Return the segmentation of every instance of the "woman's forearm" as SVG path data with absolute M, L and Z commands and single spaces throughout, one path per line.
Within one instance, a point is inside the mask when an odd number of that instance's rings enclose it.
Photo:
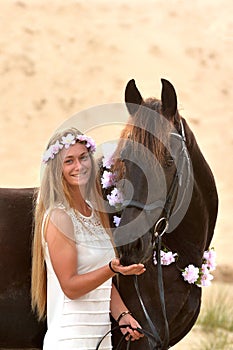
M 68 298 L 72 299 L 76 299 L 95 289 L 112 277 L 113 277 L 114 274 L 110 269 L 108 265 L 106 265 L 96 270 L 83 274 L 77 275 L 76 273 L 74 276 L 70 277 L 68 281 L 64 281 L 61 284 L 63 291 Z
M 111 314 L 114 319 L 117 320 L 122 313 L 123 312 L 128 311 L 128 309 L 121 298 L 120 294 L 119 293 L 114 284 L 112 285 L 111 300 L 110 308 L 111 310 Z

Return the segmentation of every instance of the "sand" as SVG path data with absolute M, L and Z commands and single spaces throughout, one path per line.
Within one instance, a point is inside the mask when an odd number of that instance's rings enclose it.
M 194 1 L 176 0 L 165 1 L 159 0 L 119 0 L 115 1 L 99 0 L 82 1 L 62 0 L 45 1 L 39 0 L 2 0 L 0 4 L 0 70 L 1 74 L 0 85 L 1 102 L 0 107 L 1 132 L 0 143 L 0 187 L 31 187 L 38 186 L 41 155 L 50 136 L 59 125 L 79 111 L 98 105 L 124 102 L 124 90 L 128 80 L 134 78 L 143 96 L 153 96 L 160 97 L 161 86 L 160 79 L 165 78 L 171 81 L 176 88 L 179 102 L 179 109 L 193 130 L 200 146 L 215 176 L 220 200 L 219 214 L 213 244 L 217 252 L 219 269 L 216 274 L 216 280 L 232 282 L 232 221 L 233 187 L 231 183 L 233 165 L 232 150 L 233 143 L 232 85 L 233 78 L 232 59 L 233 44 L 231 14 L 233 9 L 232 0 L 198 0 Z

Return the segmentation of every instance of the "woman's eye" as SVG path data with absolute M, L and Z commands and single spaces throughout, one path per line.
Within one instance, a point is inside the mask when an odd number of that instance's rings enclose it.
M 67 164 L 71 164 L 72 162 L 72 160 L 70 159 L 67 160 L 66 159 L 64 163 Z
M 88 159 L 89 156 L 87 155 L 83 155 L 81 158 L 81 160 L 85 160 L 84 161 Z

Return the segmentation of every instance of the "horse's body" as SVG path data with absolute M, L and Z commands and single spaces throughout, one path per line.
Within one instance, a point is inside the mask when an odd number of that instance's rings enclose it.
M 213 234 L 217 213 L 217 194 L 213 177 L 211 172 L 198 147 L 194 137 L 185 121 L 183 120 L 188 149 L 192 163 L 194 176 L 193 193 L 190 204 L 183 219 L 173 231 L 164 235 L 163 242 L 173 251 L 178 252 L 179 258 L 176 264 L 172 264 L 163 268 L 163 275 L 165 294 L 165 302 L 170 334 L 169 345 L 175 344 L 187 334 L 194 324 L 199 313 L 201 301 L 201 288 L 183 281 L 180 269 L 191 263 L 197 266 L 201 266 L 201 258 L 204 250 L 208 248 Z M 0 189 L 0 209 L 1 213 L 0 224 L 0 249 L 1 254 L 0 265 L 0 347 L 11 348 L 41 348 L 46 327 L 46 323 L 38 323 L 30 308 L 31 239 L 32 229 L 33 189 Z M 161 338 L 164 336 L 164 320 L 162 316 L 157 283 L 157 267 L 153 265 L 152 259 L 146 258 L 146 272 L 138 278 L 140 292 L 150 317 Z M 144 329 L 151 331 L 137 295 L 132 277 L 119 276 L 117 284 L 122 297 L 128 307 Z M 144 244 L 132 242 L 118 248 L 122 262 L 129 263 L 141 260 L 145 254 L 144 248 L 149 244 L 148 231 L 139 241 Z M 121 223 L 122 227 L 137 217 L 139 209 L 132 206 L 124 209 Z M 143 182 L 139 183 L 140 173 L 136 180 L 137 200 L 144 201 L 144 187 Z M 131 344 L 131 349 L 149 349 L 148 339 L 144 338 Z M 140 95 L 133 93 L 134 97 L 128 103 L 141 104 Z M 113 337 L 114 347 L 118 342 L 120 333 L 114 332 Z M 127 176 L 133 183 L 134 179 L 129 164 Z M 167 176 L 167 183 L 170 184 L 172 176 Z M 168 95 L 168 106 L 171 101 Z M 153 196 L 148 200 L 154 200 Z
M 31 256 L 32 224 L 33 216 L 32 212 L 33 208 L 33 195 L 34 189 L 11 189 L 1 188 L 0 191 L 0 289 L 0 348 L 41 348 L 44 334 L 46 329 L 46 323 L 38 323 L 35 316 L 31 311 L 30 294 Z
M 191 186 L 188 190 L 190 197 L 190 202 L 185 203 L 185 197 L 179 196 L 184 204 L 183 213 L 180 217 L 179 209 L 175 213 L 177 196 L 171 204 L 174 208 L 174 218 L 172 211 L 167 221 L 174 227 L 162 236 L 162 242 L 170 251 L 178 253 L 178 260 L 171 265 L 162 267 L 165 296 L 165 304 L 170 336 L 167 346 L 163 347 L 154 341 L 149 344 L 146 337 L 139 341 L 132 344 L 132 349 L 166 349 L 181 340 L 190 330 L 194 324 L 200 311 L 201 299 L 201 288 L 196 285 L 185 282 L 180 271 L 190 264 L 201 267 L 203 254 L 209 247 L 214 231 L 217 214 L 218 200 L 215 183 L 212 173 L 199 148 L 193 134 L 184 119 L 178 114 L 175 90 L 169 82 L 162 80 L 163 85 L 161 101 L 155 99 L 143 100 L 133 81 L 130 81 L 126 89 L 126 104 L 132 117 L 129 134 L 125 130 L 121 135 L 128 135 L 128 140 L 123 140 L 120 155 L 124 164 L 124 173 L 134 190 L 131 199 L 122 212 L 120 226 L 114 233 L 116 242 L 119 236 L 126 237 L 129 231 L 139 234 L 141 229 L 144 235 L 136 239 L 129 236 L 129 242 L 118 247 L 119 254 L 123 264 L 145 261 L 147 271 L 137 279 L 140 293 L 150 318 L 163 343 L 165 332 L 165 320 L 162 314 L 158 283 L 158 268 L 153 264 L 152 253 L 153 228 L 160 217 L 167 214 L 165 212 L 157 213 L 155 209 L 151 209 L 148 213 L 144 213 L 143 207 L 140 203 L 149 205 L 165 195 L 160 193 L 161 182 L 156 183 L 158 176 L 153 180 L 155 176 L 153 166 L 147 166 L 147 159 L 135 142 L 143 142 L 136 135 L 141 132 L 140 127 L 150 125 L 150 132 L 144 138 L 144 142 L 152 151 L 151 135 L 157 131 L 151 126 L 152 121 L 147 119 L 149 107 L 161 116 L 156 125 L 158 129 L 162 114 L 172 128 L 169 134 L 182 140 L 174 155 L 176 159 L 187 150 L 189 154 L 189 159 L 184 159 L 184 162 L 191 161 L 192 167 L 185 175 L 181 168 L 183 179 L 180 191 L 185 193 L 186 186 Z M 152 333 L 154 327 L 150 327 L 136 292 L 132 277 L 119 276 L 118 287 L 121 295 L 127 305 L 143 328 Z M 173 182 L 176 166 L 163 166 L 166 158 L 163 153 L 160 160 L 165 175 L 168 190 Z M 147 181 L 152 182 L 151 193 L 147 192 Z M 141 106 L 146 106 L 147 112 L 140 111 Z M 143 174 L 146 168 L 150 169 L 148 174 Z M 127 186 L 123 189 L 127 195 Z M 172 142 L 170 135 L 167 142 Z M 182 133 L 181 126 L 183 127 L 183 135 L 178 136 Z M 188 177 L 192 177 L 192 183 Z M 140 120 L 144 118 L 144 122 Z

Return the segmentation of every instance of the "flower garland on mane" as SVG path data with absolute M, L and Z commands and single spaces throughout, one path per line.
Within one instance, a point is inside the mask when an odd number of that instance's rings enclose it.
M 110 206 L 114 206 L 119 214 L 113 216 L 113 222 L 116 227 L 118 227 L 120 223 L 121 218 L 119 215 L 122 209 L 121 206 L 124 200 L 123 194 L 118 187 L 117 182 L 117 178 L 116 173 L 112 172 L 111 170 L 114 164 L 114 161 L 112 157 L 103 157 L 102 162 L 103 174 L 102 172 L 101 183 L 102 187 L 105 192 L 105 194 Z M 190 284 L 194 284 L 199 287 L 203 287 L 210 286 L 214 276 L 210 273 L 216 269 L 216 253 L 213 247 L 204 252 L 202 260 L 202 265 L 200 268 L 190 264 L 182 270 L 182 276 L 184 280 Z M 176 262 L 179 257 L 177 253 L 172 252 L 166 248 L 164 248 L 160 251 L 161 261 L 161 265 L 166 266 Z M 154 250 L 153 257 L 153 261 L 154 265 L 157 265 L 156 252 Z

